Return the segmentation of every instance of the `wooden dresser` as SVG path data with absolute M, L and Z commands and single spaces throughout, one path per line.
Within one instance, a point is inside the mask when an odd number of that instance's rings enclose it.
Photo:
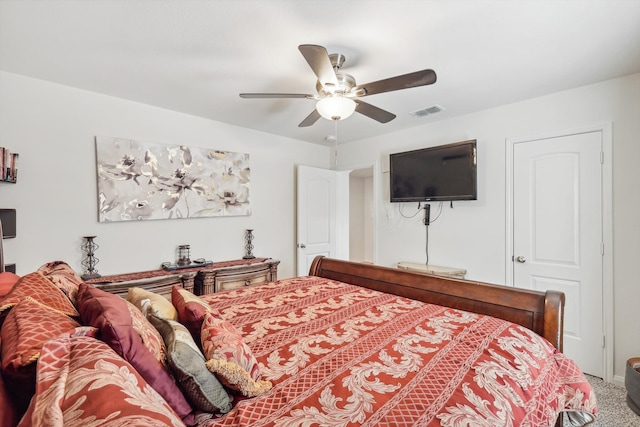
M 163 296 L 171 301 L 171 290 L 174 285 L 182 287 L 191 292 L 194 292 L 194 281 L 198 271 L 172 271 L 156 270 L 141 272 L 100 277 L 86 280 L 85 282 L 105 291 L 118 295 L 124 298 L 127 298 L 128 289 L 132 287 L 138 287 Z
M 241 260 L 245 262 L 235 262 L 231 261 L 224 265 L 213 265 L 199 269 L 195 279 L 195 294 L 201 295 L 253 285 L 277 280 L 277 268 L 280 261 L 269 258 L 256 259 L 254 260 Z
M 129 287 L 139 287 L 161 295 L 171 300 L 171 289 L 175 284 L 195 294 L 200 295 L 277 280 L 277 267 L 280 261 L 269 258 L 256 258 L 248 260 L 243 259 L 217 262 L 204 267 L 197 267 L 167 271 L 162 269 L 106 276 L 86 280 L 87 283 L 106 291 L 126 298 Z

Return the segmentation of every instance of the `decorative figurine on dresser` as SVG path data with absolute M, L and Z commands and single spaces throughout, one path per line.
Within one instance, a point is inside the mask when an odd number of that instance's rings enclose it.
M 197 268 L 211 265 L 214 263 L 203 258 L 199 258 L 192 261 L 190 258 L 190 245 L 186 244 L 178 245 L 177 252 L 177 259 L 175 264 L 171 264 L 170 262 L 164 262 L 160 265 L 164 270 L 171 271 L 180 269 L 193 268 Z

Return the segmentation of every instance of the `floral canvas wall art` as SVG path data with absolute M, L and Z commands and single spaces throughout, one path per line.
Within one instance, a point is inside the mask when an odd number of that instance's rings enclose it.
M 206 148 L 196 148 L 183 145 L 169 145 L 130 139 L 107 137 L 96 137 L 96 150 L 98 189 L 99 221 L 104 222 L 250 215 L 250 178 L 249 155 Z

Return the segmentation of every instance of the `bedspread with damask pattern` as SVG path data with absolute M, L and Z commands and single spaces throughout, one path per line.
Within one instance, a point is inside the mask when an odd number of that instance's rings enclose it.
M 248 288 L 203 296 L 205 300 L 238 329 L 259 363 L 262 377 L 274 383 L 271 390 L 255 398 L 238 400 L 231 412 L 218 418 L 199 418 L 199 424 L 209 426 L 412 426 L 553 426 L 561 411 L 579 411 L 591 420 L 597 412 L 595 397 L 589 384 L 577 365 L 538 335 L 523 327 L 491 317 L 425 303 L 321 278 L 311 276 L 294 278 Z

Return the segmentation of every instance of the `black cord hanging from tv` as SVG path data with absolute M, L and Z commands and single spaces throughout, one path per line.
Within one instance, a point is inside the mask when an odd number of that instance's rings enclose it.
M 429 265 L 429 251 L 428 247 L 429 241 L 429 233 L 428 233 L 430 221 L 430 206 L 429 204 L 425 204 L 423 208 L 424 210 L 424 215 L 423 224 L 425 225 L 426 235 L 425 245 L 426 261 L 426 265 Z

